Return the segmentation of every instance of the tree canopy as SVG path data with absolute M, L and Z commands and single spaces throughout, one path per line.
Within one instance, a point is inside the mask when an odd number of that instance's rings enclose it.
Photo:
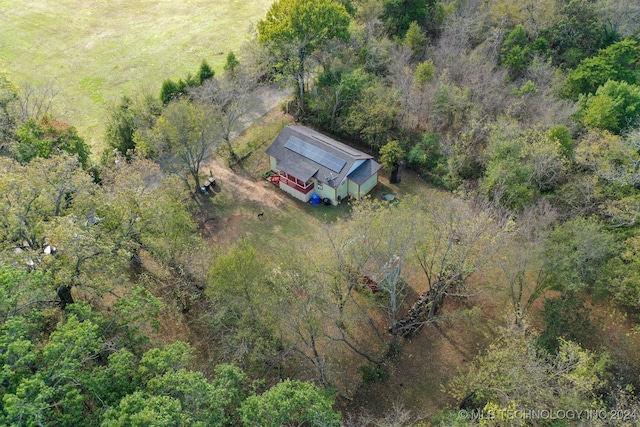
M 276 0 L 269 9 L 265 18 L 257 24 L 258 41 L 266 47 L 275 60 L 276 65 L 284 75 L 292 76 L 298 88 L 298 95 L 301 108 L 304 109 L 304 98 L 307 70 L 306 65 L 310 56 L 333 40 L 339 40 L 346 41 L 349 36 L 348 27 L 350 18 L 343 4 L 332 0 Z

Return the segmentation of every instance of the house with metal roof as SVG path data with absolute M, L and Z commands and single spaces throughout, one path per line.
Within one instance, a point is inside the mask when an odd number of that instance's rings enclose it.
M 310 201 L 314 193 L 322 200 L 335 205 L 348 197 L 361 198 L 374 188 L 378 180 L 378 171 L 382 168 L 371 156 L 305 126 L 286 126 L 266 151 L 270 159 L 270 167 L 274 174 L 269 178 L 273 184 L 294 197 L 305 202 Z

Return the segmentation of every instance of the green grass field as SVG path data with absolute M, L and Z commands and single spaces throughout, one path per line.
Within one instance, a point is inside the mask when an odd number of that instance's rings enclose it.
M 56 115 L 77 127 L 80 133 L 91 146 L 95 155 L 103 149 L 104 118 L 108 105 L 116 101 L 122 93 L 131 94 L 144 91 L 158 94 L 164 78 L 182 78 L 189 72 L 196 72 L 202 60 L 206 59 L 217 72 L 221 71 L 228 52 L 233 51 L 242 59 L 241 45 L 250 38 L 250 27 L 263 17 L 273 0 L 38 0 L 34 1 L 0 0 L 0 67 L 9 71 L 11 79 L 17 84 L 53 84 L 59 92 L 55 102 Z

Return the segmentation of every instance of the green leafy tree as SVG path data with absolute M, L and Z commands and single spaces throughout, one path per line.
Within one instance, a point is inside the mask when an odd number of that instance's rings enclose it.
M 88 286 L 84 290 L 94 289 L 99 293 L 111 288 L 128 266 L 132 256 L 143 246 L 161 260 L 167 247 L 175 254 L 191 243 L 193 225 L 184 200 L 185 192 L 175 180 L 167 180 L 155 165 L 155 173 L 144 174 L 144 169 L 150 162 L 137 162 L 133 165 L 123 162 L 121 170 L 120 181 L 115 182 L 104 170 L 102 186 L 97 186 L 90 175 L 80 168 L 77 158 L 63 154 L 46 159 L 38 157 L 27 164 L 8 163 L 0 176 L 0 184 L 5 202 L 0 204 L 0 228 L 0 248 L 6 258 L 21 265 L 28 263 L 35 270 L 48 273 L 53 287 Z M 182 246 L 186 235 L 190 243 Z M 131 185 L 127 189 L 123 181 L 128 181 Z
M 630 84 L 623 81 L 616 81 L 610 80 L 598 88 L 595 93 L 586 97 L 584 104 L 579 116 L 583 124 L 590 128 L 610 131 L 615 134 L 619 134 L 627 128 L 636 125 L 640 114 L 640 86 Z
M 555 63 L 565 68 L 574 68 L 583 59 L 594 55 L 599 50 L 618 40 L 618 34 L 609 30 L 598 14 L 596 3 L 590 0 L 555 0 L 556 12 L 548 26 L 541 31 L 541 36 L 548 40 L 551 53 Z
M 110 408 L 105 411 L 103 426 L 137 425 L 157 425 L 216 426 L 229 425 L 236 407 L 244 397 L 242 390 L 246 377 L 240 369 L 230 365 L 218 365 L 214 381 L 207 381 L 202 373 L 185 369 L 192 359 L 192 350 L 190 346 L 180 341 L 163 348 L 154 348 L 146 352 L 138 363 L 130 352 L 122 350 L 109 356 L 109 366 L 97 371 L 94 387 L 110 402 Z
M 341 128 L 347 133 L 361 140 L 372 148 L 378 148 L 392 138 L 392 133 L 394 129 L 394 121 L 395 115 L 399 110 L 399 106 L 397 100 L 397 95 L 392 88 L 386 87 L 381 82 L 377 81 L 362 90 L 361 94 L 357 99 L 350 107 L 346 113 Z
M 122 399 L 117 407 L 108 409 L 104 416 L 104 420 L 101 425 L 103 427 L 123 427 L 127 426 L 138 427 L 148 426 L 169 427 L 203 426 L 203 424 L 194 424 L 194 420 L 184 413 L 181 402 L 169 396 L 157 395 L 150 395 L 140 391 L 136 391 Z
M 311 55 L 323 49 L 333 40 L 339 40 L 346 41 L 349 36 L 348 28 L 350 17 L 343 4 L 332 0 L 276 0 L 269 9 L 265 18 L 259 21 L 257 26 L 258 40 L 271 53 L 282 73 L 293 78 L 297 87 L 297 95 L 301 110 L 304 110 L 304 101 L 307 73 L 307 64 Z
M 78 158 L 63 154 L 45 158 L 37 158 L 24 165 L 8 163 L 0 176 L 0 184 L 5 202 L 0 205 L 0 211 L 4 216 L 0 220 L 0 242 L 6 244 L 18 244 L 37 251 L 46 245 L 45 230 L 52 226 L 55 218 L 67 215 L 77 210 L 78 215 L 88 214 L 91 196 L 96 189 L 91 177 L 79 167 Z
M 416 143 L 412 146 L 407 154 L 407 166 L 422 173 L 424 177 L 434 184 L 444 186 L 445 184 L 443 178 L 447 173 L 445 159 L 442 152 L 442 148 L 437 134 L 425 134 L 420 141 Z
M 537 339 L 537 344 L 549 353 L 554 355 L 558 353 L 563 340 L 575 342 L 583 346 L 593 338 L 595 329 L 590 319 L 590 310 L 585 307 L 585 301 L 575 294 L 569 294 L 563 298 L 549 298 L 544 300 L 541 316 L 543 320 L 545 328 Z
M 423 87 L 434 79 L 435 75 L 435 66 L 432 60 L 427 60 L 417 65 L 414 77 L 414 81 L 418 86 Z
M 226 60 L 224 67 L 224 71 L 229 74 L 231 75 L 235 75 L 237 73 L 240 63 L 233 52 L 229 52 L 227 55 Z
M 228 337 L 218 350 L 250 370 L 266 360 L 271 360 L 278 352 L 279 340 L 274 333 L 273 304 L 278 304 L 272 300 L 272 294 L 269 290 L 272 286 L 269 273 L 269 265 L 253 245 L 246 241 L 241 241 L 227 253 L 218 257 L 209 271 L 207 294 L 221 309 L 210 319 L 209 326 L 215 331 L 224 332 Z
M 213 73 L 213 72 L 204 60 L 196 76 L 190 73 L 188 73 L 185 79 L 180 79 L 176 82 L 171 79 L 166 79 L 163 83 L 161 88 L 160 99 L 163 105 L 166 105 L 172 101 L 184 96 L 188 96 L 189 89 L 195 87 L 200 86 L 204 80 L 200 79 L 206 77 Z
M 163 107 L 154 96 L 149 95 L 132 98 L 123 95 L 119 102 L 111 107 L 107 121 L 105 135 L 105 139 L 111 149 L 116 149 L 118 153 L 125 156 L 130 160 L 136 147 L 138 141 L 143 133 L 147 133 L 153 126 Z M 112 153 L 107 153 L 106 157 L 110 157 Z
M 160 98 L 163 104 L 166 105 L 170 102 L 178 97 L 182 93 L 182 89 L 180 88 L 179 84 L 171 79 L 166 79 L 163 83 L 161 87 Z
M 150 425 L 185 426 L 218 426 L 231 425 L 237 419 L 235 410 L 244 398 L 242 389 L 247 378 L 240 369 L 231 365 L 220 365 L 216 367 L 216 375 L 213 381 L 207 380 L 201 372 L 186 370 L 185 366 L 192 360 L 192 350 L 190 346 L 179 341 L 163 348 L 153 348 L 145 353 L 137 365 L 131 353 L 123 350 L 109 357 L 109 368 L 99 371 L 96 384 L 105 397 L 112 396 L 118 398 L 118 402 L 105 411 L 102 426 Z M 114 384 L 101 384 L 101 379 L 107 379 L 106 375 L 114 375 L 113 381 L 122 383 L 122 390 Z
M 411 50 L 413 57 L 417 59 L 421 58 L 424 51 L 426 47 L 426 42 L 427 40 L 420 27 L 416 21 L 412 21 L 404 37 L 404 44 Z
M 577 100 L 580 95 L 595 94 L 598 88 L 610 80 L 632 84 L 636 84 L 638 80 L 637 64 L 640 59 L 640 48 L 637 41 L 633 39 L 626 39 L 600 50 L 596 56 L 583 59 L 577 67 L 569 72 L 565 82 L 564 94 L 572 99 Z
M 594 286 L 602 268 L 614 253 L 615 243 L 613 236 L 602 227 L 594 218 L 588 219 L 577 217 L 557 226 L 551 233 L 549 238 L 545 245 L 544 266 L 548 274 L 549 285 L 554 289 L 563 292 L 564 296 L 570 292 L 577 291 L 587 286 Z
M 611 295 L 615 301 L 622 305 L 635 309 L 640 308 L 640 236 L 635 235 L 622 242 L 620 253 L 610 259 L 606 266 L 603 269 L 603 273 L 598 279 L 598 290 L 603 294 Z
M 531 166 L 524 162 L 526 146 L 521 130 L 515 121 L 505 121 L 495 127 L 489 138 L 489 143 L 485 155 L 489 158 L 484 175 L 481 181 L 481 189 L 490 199 L 499 204 L 513 208 L 521 208 L 531 202 L 536 194 L 536 190 L 532 184 L 531 179 L 533 172 Z
M 26 310 L 41 303 L 49 303 L 52 299 L 52 292 L 48 285 L 50 280 L 49 276 L 40 271 L 34 271 L 28 272 L 8 265 L 0 264 L 0 322 L 5 322 L 11 317 L 16 316 Z
M 427 26 L 427 20 L 433 12 L 436 2 L 435 0 L 384 0 L 384 10 L 382 15 L 382 19 L 385 23 L 388 31 L 391 36 L 396 36 L 400 38 L 404 37 L 410 27 L 412 22 L 416 22 L 418 25 Z
M 347 114 L 352 106 L 356 104 L 362 95 L 364 89 L 370 85 L 370 77 L 361 69 L 357 69 L 347 72 L 341 72 L 330 70 L 325 71 L 319 75 L 317 83 L 319 90 L 311 97 L 308 105 L 312 120 L 320 126 L 336 131 L 340 131 L 343 127 Z
M 125 155 L 135 148 L 134 136 L 135 130 L 135 114 L 132 108 L 133 101 L 128 96 L 123 96 L 118 104 L 113 107 L 106 126 L 106 142 L 114 149 Z
M 102 347 L 102 340 L 99 334 L 98 326 L 89 320 L 80 321 L 75 315 L 70 315 L 67 321 L 58 325 L 45 346 L 40 349 L 33 347 L 24 356 L 38 367 L 35 373 L 24 376 L 18 380 L 15 389 L 7 390 L 3 398 L 3 411 L 8 425 L 46 425 L 50 424 L 73 425 L 83 425 L 83 406 L 88 397 L 78 385 L 83 385 L 81 371 L 90 367 L 96 355 Z M 10 375 L 16 373 L 9 371 Z
M 607 384 L 606 371 L 611 361 L 604 355 L 599 355 L 583 349 L 578 344 L 561 340 L 557 355 L 545 356 L 534 343 L 535 337 L 530 337 L 526 330 L 519 328 L 511 328 L 500 332 L 499 336 L 483 354 L 477 357 L 471 368 L 466 374 L 460 375 L 452 382 L 452 393 L 466 409 L 505 410 L 527 410 L 527 408 L 548 408 L 567 407 L 585 409 L 604 409 L 597 393 Z M 512 425 L 521 420 L 505 418 L 502 425 Z
M 124 387 L 119 393 L 123 396 L 116 405 L 111 405 L 104 413 L 102 426 L 188 426 L 200 427 L 237 425 L 238 418 L 236 411 L 245 396 L 242 390 L 246 381 L 246 375 L 237 367 L 223 364 L 216 367 L 216 375 L 213 381 L 207 380 L 201 372 L 187 370 L 182 367 L 190 358 L 191 349 L 187 344 L 177 342 L 163 349 L 153 349 L 145 353 L 137 369 L 137 381 L 133 381 L 133 391 L 126 393 L 121 392 L 132 388 L 130 384 L 123 383 Z M 135 372 L 135 366 L 131 364 L 130 353 L 123 353 L 118 364 L 127 370 Z M 114 379 L 126 381 L 126 376 L 118 376 Z M 115 392 L 116 387 L 109 385 Z
M 573 143 L 570 131 L 566 126 L 560 125 L 553 127 L 548 131 L 546 135 L 549 140 L 557 142 L 560 146 L 563 154 L 566 159 L 571 159 L 573 155 L 573 148 L 572 143 Z
M 170 371 L 161 376 L 156 376 L 148 382 L 146 388 L 151 396 L 168 396 L 181 403 L 182 411 L 190 420 L 190 425 L 210 426 L 224 424 L 226 406 L 230 403 L 224 399 L 227 391 L 216 389 L 214 385 L 208 381 L 201 372 L 191 371 L 184 369 Z
M 500 204 L 514 208 L 522 208 L 531 202 L 542 193 L 550 191 L 556 188 L 564 182 L 568 168 L 568 162 L 561 144 L 556 138 L 551 138 L 548 134 L 535 130 L 521 130 L 516 122 L 501 121 L 502 126 L 496 126 L 490 137 L 490 142 L 485 154 L 489 157 L 484 177 L 481 182 L 481 188 L 491 199 Z
M 198 79 L 199 85 L 202 85 L 205 81 L 214 77 L 215 76 L 215 72 L 213 71 L 209 65 L 206 60 L 203 60 L 200 66 L 198 73 Z
M 517 25 L 507 36 L 501 47 L 500 58 L 501 64 L 509 70 L 510 77 L 514 80 L 522 77 L 534 58 L 535 54 L 546 55 L 548 50 L 548 44 L 545 38 L 538 38 L 531 42 L 525 28 L 521 25 Z
M 165 176 L 159 165 L 150 160 L 134 157 L 128 162 L 123 162 L 101 170 L 102 188 L 106 191 L 96 213 L 104 220 L 99 224 L 106 229 L 120 248 L 129 252 L 134 261 L 138 259 L 140 250 L 144 249 L 152 254 L 155 260 L 171 265 L 183 254 L 198 244 L 196 226 L 191 215 L 192 204 L 188 201 L 189 192 L 177 176 Z
M 260 395 L 249 396 L 239 409 L 242 419 L 243 426 L 268 427 L 293 426 L 306 424 L 320 426 L 339 426 L 341 418 L 339 414 L 332 409 L 334 398 L 310 383 L 289 380 L 285 380 Z
M 92 370 L 89 375 L 85 376 L 86 384 L 87 388 L 91 390 L 100 397 L 103 403 L 109 407 L 113 407 L 117 406 L 123 397 L 134 392 L 142 386 L 136 375 L 136 365 L 139 361 L 140 357 L 135 355 L 131 350 L 125 348 L 121 348 L 107 356 L 107 363 Z
M 509 33 L 501 48 L 501 57 L 500 57 L 502 65 L 508 68 L 511 78 L 514 79 L 521 76 L 528 65 L 530 61 L 531 48 L 529 40 L 523 25 L 518 25 Z
M 390 183 L 399 183 L 401 179 L 400 176 L 400 169 L 405 157 L 405 153 L 398 141 L 391 141 L 380 148 L 380 160 L 383 167 L 391 173 Z
M 75 128 L 63 122 L 54 120 L 50 117 L 46 116 L 38 121 L 30 119 L 20 125 L 16 131 L 17 142 L 13 147 L 16 158 L 22 162 L 28 162 L 37 157 L 47 158 L 53 155 L 63 152 L 77 156 L 82 166 L 86 169 L 89 164 L 90 148 L 78 134 Z
M 578 165 L 596 176 L 601 185 L 610 185 L 607 197 L 615 198 L 614 188 L 623 188 L 636 187 L 640 182 L 640 154 L 638 150 L 640 146 L 640 132 L 636 128 L 623 137 L 606 132 L 592 131 L 588 132 L 578 142 L 575 149 L 575 160 Z

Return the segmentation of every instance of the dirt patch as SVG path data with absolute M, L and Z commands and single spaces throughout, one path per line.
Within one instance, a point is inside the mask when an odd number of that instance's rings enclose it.
M 235 171 L 224 165 L 220 159 L 216 159 L 205 165 L 203 170 L 207 171 L 211 171 L 216 179 L 216 185 L 213 189 L 214 194 L 223 191 L 235 199 L 241 199 L 253 202 L 258 205 L 273 209 L 277 209 L 282 207 L 292 201 L 286 199 L 284 194 L 280 192 L 274 185 L 264 180 L 257 181 L 254 179 L 245 175 L 242 171 Z
M 220 157 L 215 157 L 209 162 L 201 166 L 203 171 L 209 171 L 216 179 L 216 185 L 213 189 L 214 193 L 223 191 L 229 194 L 235 199 L 241 199 L 253 202 L 260 206 L 275 209 L 281 208 L 284 204 L 290 201 L 270 183 L 265 180 L 251 176 L 240 167 L 233 169 L 229 168 Z M 232 138 L 236 139 L 252 125 L 258 122 L 264 123 L 269 121 L 282 119 L 282 113 L 278 111 L 277 106 L 286 99 L 289 93 L 275 85 L 259 86 L 251 93 L 250 108 L 242 119 L 238 131 L 232 134 Z M 266 159 L 266 153 L 262 156 Z

